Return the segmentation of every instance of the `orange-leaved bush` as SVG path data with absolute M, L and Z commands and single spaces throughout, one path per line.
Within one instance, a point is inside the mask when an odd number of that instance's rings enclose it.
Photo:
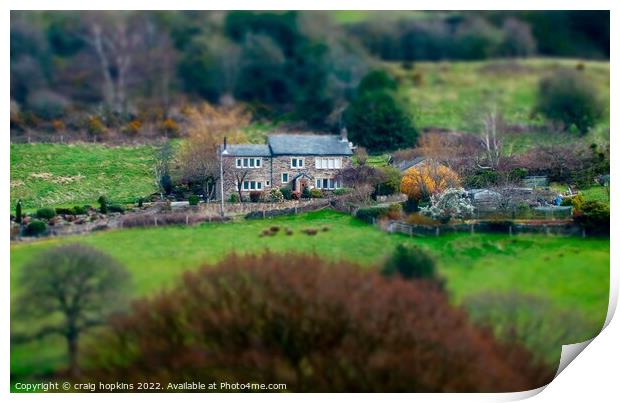
M 473 326 L 464 311 L 450 305 L 448 298 L 434 282 L 422 280 L 407 281 L 400 278 L 385 278 L 373 270 L 366 270 L 352 263 L 321 260 L 317 255 L 273 254 L 269 252 L 259 256 L 230 255 L 220 262 L 185 274 L 182 283 L 152 298 L 136 302 L 131 313 L 112 318 L 110 328 L 100 336 L 89 352 L 87 380 L 136 382 L 147 379 L 151 382 L 230 382 L 285 383 L 289 392 L 357 392 L 370 391 L 401 392 L 504 392 L 536 388 L 549 381 L 553 375 L 545 367 L 534 365 L 531 355 L 519 346 L 499 343 L 487 332 Z
M 402 177 L 400 188 L 401 192 L 405 194 L 411 199 L 419 201 L 427 199 L 432 195 L 439 193 L 451 187 L 460 187 L 460 181 L 458 175 L 451 169 L 441 164 L 431 161 L 426 161 L 408 169 Z

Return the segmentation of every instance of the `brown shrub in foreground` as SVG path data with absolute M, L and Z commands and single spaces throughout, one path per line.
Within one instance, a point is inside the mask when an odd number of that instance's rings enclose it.
M 550 381 L 552 374 L 542 367 L 532 365 L 532 356 L 520 347 L 500 344 L 487 333 L 470 324 L 465 313 L 449 304 L 448 299 L 434 284 L 420 280 L 387 279 L 347 262 L 326 262 L 316 256 L 278 255 L 268 253 L 261 256 L 229 256 L 219 263 L 185 274 L 182 284 L 154 298 L 137 302 L 130 314 L 112 319 L 110 328 L 90 350 L 88 366 L 95 369 L 86 374 L 86 378 L 107 381 L 135 382 L 147 379 L 151 382 L 242 382 L 287 383 L 287 391 L 338 392 L 384 391 L 430 392 L 495 391 L 499 392 L 531 389 Z

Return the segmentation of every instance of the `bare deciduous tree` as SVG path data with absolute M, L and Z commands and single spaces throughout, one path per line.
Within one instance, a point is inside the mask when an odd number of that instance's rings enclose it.
M 503 144 L 504 124 L 501 116 L 498 112 L 496 106 L 492 106 L 483 113 L 481 120 L 480 142 L 482 150 L 482 154 L 477 156 L 476 164 L 482 169 L 490 169 L 494 170 L 498 168 L 503 154 Z
M 225 108 L 216 108 L 206 103 L 199 106 L 186 108 L 185 113 L 187 120 L 189 138 L 183 144 L 179 157 L 182 176 L 186 181 L 199 183 L 202 189 L 204 199 L 209 200 L 215 198 L 216 186 L 220 177 L 218 149 L 226 137 L 231 143 L 243 141 L 245 137 L 243 130 L 250 123 L 250 115 L 241 107 Z

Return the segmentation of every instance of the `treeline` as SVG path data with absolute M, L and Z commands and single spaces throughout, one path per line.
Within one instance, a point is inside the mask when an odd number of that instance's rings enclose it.
M 284 117 L 292 121 L 302 121 L 316 130 L 336 127 L 342 109 L 360 79 L 368 69 L 370 61 L 365 51 L 351 41 L 323 14 L 308 14 L 295 12 L 259 13 L 240 11 L 235 12 L 14 12 L 11 16 L 11 95 L 13 115 L 25 113 L 13 126 L 18 129 L 38 122 L 59 120 L 60 126 L 98 126 L 79 113 L 95 114 L 105 127 L 116 127 L 134 119 L 141 122 L 172 118 L 178 106 L 197 99 L 227 105 L 242 101 L 251 106 L 254 116 L 270 118 Z
M 96 138 L 111 130 L 141 137 L 147 132 L 169 135 L 179 134 L 183 105 L 205 100 L 213 104 L 232 105 L 241 102 L 248 105 L 254 118 L 291 122 L 300 130 L 333 131 L 341 126 L 347 106 L 355 101 L 357 85 L 365 75 L 376 67 L 377 59 L 409 61 L 451 59 L 480 59 L 492 57 L 542 55 L 609 58 L 609 12 L 428 12 L 417 18 L 383 21 L 379 13 L 375 19 L 348 25 L 337 24 L 326 12 L 291 12 L 89 11 L 43 11 L 38 12 L 12 12 L 10 41 L 11 97 L 11 128 L 14 135 L 28 131 L 66 133 L 80 131 Z
M 384 60 L 399 61 L 474 60 L 502 57 L 526 57 L 532 55 L 608 59 L 610 54 L 609 11 L 489 11 L 487 12 L 463 12 L 435 13 L 419 18 L 404 17 L 393 22 L 379 19 L 370 20 L 351 25 L 347 30 L 357 39 L 374 55 Z

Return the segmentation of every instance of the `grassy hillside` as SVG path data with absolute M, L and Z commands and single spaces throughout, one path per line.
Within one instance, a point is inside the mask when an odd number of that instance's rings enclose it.
M 114 202 L 134 202 L 137 197 L 149 195 L 156 190 L 152 170 L 154 148 L 150 146 L 126 147 L 110 147 L 101 145 L 85 144 L 66 145 L 56 144 L 15 144 L 11 146 L 10 156 L 11 170 L 10 174 L 11 186 L 10 198 L 12 209 L 18 199 L 22 200 L 25 208 L 82 204 L 95 204 L 98 196 L 105 195 Z
M 194 269 L 202 263 L 216 261 L 229 252 L 248 253 L 260 253 L 266 250 L 316 253 L 327 259 L 349 259 L 367 266 L 380 263 L 398 243 L 410 243 L 419 245 L 434 255 L 439 261 L 441 274 L 447 279 L 447 286 L 456 302 L 469 295 L 492 290 L 514 290 L 549 298 L 558 308 L 576 310 L 592 320 L 592 333 L 598 331 L 606 315 L 609 284 L 609 240 L 535 236 L 474 235 L 458 234 L 439 237 L 410 238 L 402 235 L 389 235 L 349 216 L 329 211 L 322 211 L 294 217 L 221 224 L 207 224 L 195 227 L 175 227 L 113 231 L 72 238 L 53 239 L 11 246 L 11 290 L 14 297 L 20 290 L 18 278 L 21 267 L 35 255 L 45 249 L 61 243 L 80 241 L 94 246 L 110 254 L 125 264 L 132 274 L 132 292 L 134 296 L 143 296 L 175 283 L 183 271 Z M 61 339 L 51 339 L 14 348 L 11 354 L 11 370 L 14 375 L 21 376 L 37 371 L 51 370 L 62 363 L 65 350 Z M 273 224 L 294 229 L 294 235 L 286 236 L 281 232 L 275 237 L 258 237 L 260 231 Z M 319 233 L 313 237 L 300 233 L 303 228 L 321 228 L 328 226 L 330 231 Z
M 533 114 L 539 80 L 561 68 L 576 69 L 578 64 L 583 66 L 582 73 L 598 88 L 600 96 L 607 108 L 603 119 L 594 129 L 589 139 L 608 140 L 609 128 L 610 71 L 608 62 L 584 61 L 565 59 L 525 59 L 521 60 L 495 60 L 479 62 L 426 62 L 414 63 L 412 69 L 406 69 L 399 63 L 386 64 L 387 68 L 399 79 L 403 94 L 411 103 L 417 125 L 422 128 L 435 127 L 461 131 L 470 130 L 475 123 L 475 115 L 479 106 L 493 100 L 509 123 L 525 125 L 539 125 L 544 122 L 541 116 Z M 520 141 L 527 145 L 533 142 L 565 141 L 548 133 L 532 133 L 524 135 Z

